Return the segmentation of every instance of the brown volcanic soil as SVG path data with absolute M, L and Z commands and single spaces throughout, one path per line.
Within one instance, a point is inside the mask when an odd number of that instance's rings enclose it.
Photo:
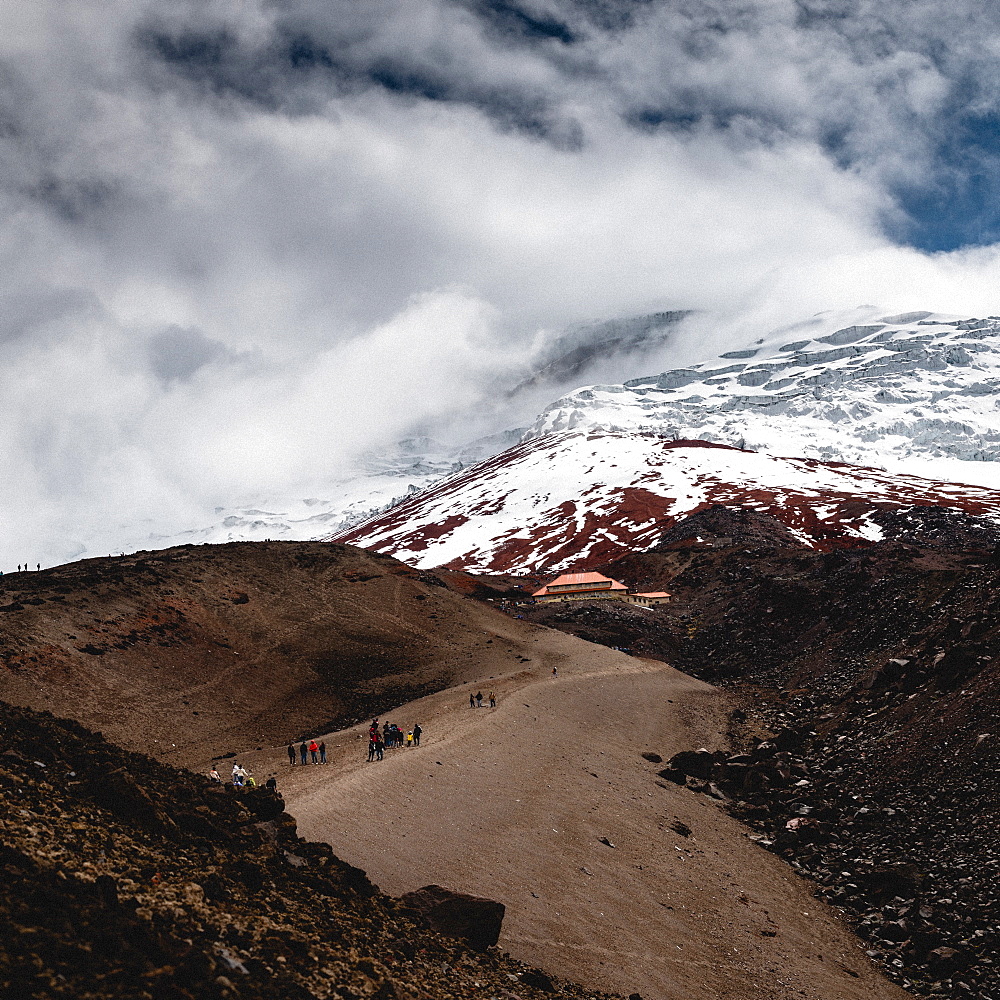
M 726 746 L 730 703 L 720 692 L 651 661 L 641 661 L 503 615 L 393 561 L 335 544 L 248 544 L 176 549 L 4 579 L 2 692 L 9 697 L 75 714 L 161 756 L 204 766 L 220 749 L 238 749 L 260 778 L 276 770 L 304 829 L 395 892 L 434 881 L 500 899 L 511 907 L 501 944 L 520 958 L 594 987 L 641 991 L 646 1000 L 680 997 L 891 997 L 903 994 L 880 978 L 836 917 L 784 863 L 748 841 L 743 828 L 707 799 L 660 780 L 641 750 L 666 756 L 691 745 Z M 15 808 L 3 809 L 7 888 L 0 901 L 23 931 L 5 960 L 23 976 L 41 971 L 39 990 L 82 996 L 138 996 L 137 980 L 154 1000 L 223 995 L 230 982 L 251 996 L 295 996 L 292 983 L 323 997 L 316 971 L 329 967 L 341 998 L 459 997 L 480 996 L 535 998 L 516 966 L 483 965 L 413 936 L 405 915 L 384 900 L 358 911 L 344 893 L 367 893 L 364 882 L 322 848 L 288 840 L 289 830 L 253 826 L 270 815 L 264 798 L 233 799 L 138 755 L 93 748 L 73 726 L 10 711 L 0 748 Z M 343 720 L 414 695 L 425 695 L 393 716 L 425 726 L 425 747 L 392 751 L 380 765 L 364 762 L 364 725 L 329 737 L 332 765 L 290 769 L 282 749 L 265 749 L 324 720 Z M 467 709 L 469 691 L 494 685 L 502 700 L 496 712 Z M 128 912 L 114 910 L 108 881 L 92 882 L 94 874 L 110 874 Z M 219 945 L 249 969 L 250 981 L 221 954 Z M 471 974 L 459 981 L 451 973 L 460 964 Z M 171 892 L 160 893 L 165 868 Z
M 280 743 L 305 733 L 357 720 L 369 712 L 464 679 L 472 668 L 507 669 L 529 653 L 534 630 L 446 589 L 434 575 L 421 574 L 391 558 L 336 544 L 271 542 L 182 547 L 118 558 L 88 560 L 36 573 L 9 574 L 0 579 L 0 699 L 76 718 L 124 746 L 178 762 Z
M 880 977 L 832 911 L 813 897 L 812 886 L 747 838 L 746 830 L 709 801 L 656 777 L 661 766 L 641 758 L 642 751 L 667 755 L 693 744 L 726 745 L 730 702 L 720 691 L 653 661 L 638 660 L 563 636 L 541 633 L 532 666 L 432 695 L 386 714 L 406 728 L 419 721 L 424 731 L 422 747 L 388 750 L 384 762 L 366 762 L 367 726 L 328 735 L 329 766 L 289 767 L 281 753 L 248 755 L 258 775 L 277 771 L 286 798 L 308 836 L 330 842 L 336 854 L 363 868 L 380 887 L 397 895 L 432 881 L 502 901 L 508 908 L 499 945 L 526 962 L 590 985 L 655 1000 L 902 997 L 903 993 Z M 469 708 L 468 693 L 493 690 L 500 696 L 497 710 Z

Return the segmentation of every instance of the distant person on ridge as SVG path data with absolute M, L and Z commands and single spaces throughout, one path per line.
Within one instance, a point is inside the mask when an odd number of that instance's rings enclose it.
M 290 765 L 294 767 L 295 761 L 295 750 L 293 744 L 290 743 L 287 747 L 287 752 L 289 760 Z
M 422 730 L 418 723 L 413 729 L 414 745 L 419 746 L 420 744 L 420 739 Z
M 377 760 L 382 761 L 384 758 L 385 743 L 380 734 L 376 739 L 375 748 Z
M 474 708 L 476 707 L 475 700 L 475 696 L 471 693 L 470 692 L 469 700 L 470 704 L 470 708 Z
M 325 741 L 320 741 L 319 748 L 320 762 L 324 764 L 328 763 L 327 762 L 326 747 Z
M 414 737 L 412 731 L 409 731 L 406 736 L 406 747 L 412 747 L 413 745 Z
M 490 705 L 491 709 L 496 707 L 496 697 L 495 692 L 491 691 L 489 697 Z
M 307 746 L 304 740 L 300 744 L 299 750 L 301 765 L 306 765 L 308 762 L 307 752 L 308 754 Z
M 477 707 L 481 707 L 483 699 L 483 695 L 482 695 L 481 691 L 476 694 L 475 699 L 476 697 Z
M 314 739 L 310 741 L 308 748 L 311 756 L 311 760 L 314 764 L 318 763 L 318 755 L 319 745 Z
M 375 759 L 376 751 L 376 743 L 377 737 L 373 736 L 369 741 L 367 761 L 371 762 Z

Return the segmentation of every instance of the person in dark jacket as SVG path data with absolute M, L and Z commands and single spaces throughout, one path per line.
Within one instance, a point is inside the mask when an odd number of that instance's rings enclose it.
M 300 759 L 302 765 L 306 765 L 308 761 L 308 751 L 307 744 L 303 740 L 299 747 Z
M 293 744 L 290 743 L 287 747 L 287 752 L 289 760 L 290 765 L 294 767 L 295 761 L 295 750 Z
M 327 761 L 326 748 L 325 741 L 320 741 L 319 748 L 320 762 L 326 765 Z
M 422 730 L 419 724 L 418 724 L 413 727 L 412 733 L 413 731 L 414 745 L 416 746 L 420 746 L 420 739 Z

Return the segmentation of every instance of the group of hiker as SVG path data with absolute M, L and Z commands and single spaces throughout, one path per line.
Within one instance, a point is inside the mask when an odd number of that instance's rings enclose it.
M 236 788 L 256 788 L 257 784 L 253 774 L 244 766 L 234 762 L 232 770 L 232 785 Z M 217 769 L 213 766 L 209 773 L 209 778 L 213 783 L 224 784 L 223 780 Z M 277 786 L 276 778 L 272 775 L 267 780 L 264 787 L 278 795 Z
M 301 765 L 305 765 L 311 761 L 314 764 L 318 763 L 327 764 L 327 757 L 325 740 L 317 743 L 313 738 L 308 744 L 303 739 L 298 748 L 298 754 Z M 293 743 L 289 743 L 287 747 L 287 753 L 290 765 L 294 766 L 296 762 L 296 749 Z
M 378 718 L 374 718 L 369 728 L 368 761 L 383 760 L 385 749 L 420 746 L 422 729 L 418 723 L 410 730 L 405 732 L 393 723 L 385 722 L 380 727 Z M 290 766 L 328 763 L 325 741 L 302 740 L 297 747 L 294 742 L 288 744 L 286 749 Z M 238 763 L 233 763 L 232 784 L 237 788 L 256 787 L 256 782 L 251 772 Z M 469 698 L 470 708 L 482 708 L 485 699 L 480 690 Z M 214 766 L 208 775 L 213 782 L 223 783 L 223 779 Z M 276 780 L 272 775 L 265 784 L 268 788 L 277 793 Z M 491 691 L 488 697 L 489 706 L 495 709 L 497 702 L 496 693 Z
M 370 762 L 374 760 L 383 760 L 385 750 L 389 748 L 419 746 L 422 733 L 422 729 L 418 723 L 409 731 L 404 733 L 397 725 L 385 722 L 380 729 L 378 718 L 374 718 L 369 729 L 368 753 L 367 760 Z

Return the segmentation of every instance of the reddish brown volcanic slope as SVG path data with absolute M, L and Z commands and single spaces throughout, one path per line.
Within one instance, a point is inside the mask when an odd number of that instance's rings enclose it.
M 181 547 L 120 558 L 90 560 L 36 573 L 11 574 L 0 579 L 0 699 L 78 719 L 124 746 L 144 750 L 177 762 L 278 743 L 336 721 L 353 721 L 378 708 L 464 679 L 472 667 L 508 668 L 529 652 L 534 629 L 446 589 L 439 581 L 386 557 L 335 544 L 280 542 Z
M 872 516 L 878 511 L 921 505 L 940 506 L 1000 521 L 1000 492 L 888 473 L 882 470 L 751 452 L 698 441 L 676 441 L 653 434 L 581 433 L 552 434 L 525 442 L 484 462 L 464 470 L 334 539 L 384 552 L 424 568 L 439 566 L 479 573 L 521 573 L 594 567 L 632 552 L 652 547 L 669 527 L 686 516 L 717 504 L 744 507 L 780 520 L 804 545 L 821 550 L 867 544 L 883 536 Z

